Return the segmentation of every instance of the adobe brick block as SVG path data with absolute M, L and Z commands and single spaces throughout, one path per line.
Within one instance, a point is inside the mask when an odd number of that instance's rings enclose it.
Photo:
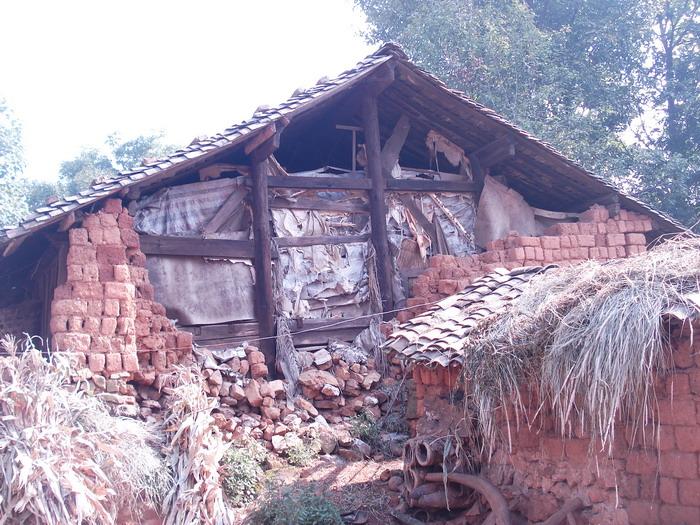
M 545 231 L 545 235 L 576 235 L 580 233 L 579 226 L 577 223 L 559 223 L 548 227 Z
M 608 253 L 610 258 L 622 258 L 626 257 L 626 247 L 624 246 L 616 246 L 615 249 L 615 255 L 611 254 L 611 249 L 614 247 L 608 247 Z
M 190 332 L 182 331 L 177 331 L 177 348 L 181 350 L 192 351 L 192 335 Z
M 658 523 L 667 524 L 689 524 L 700 523 L 700 508 L 691 506 L 673 505 L 664 504 L 660 507 Z M 636 522 L 630 521 L 630 525 Z
M 446 255 L 435 255 L 430 257 L 428 262 L 431 268 L 439 268 L 445 265 L 445 262 L 452 259 L 452 256 Z
M 505 248 L 505 240 L 503 239 L 499 239 L 497 240 L 491 241 L 487 243 L 485 247 L 487 251 L 493 251 L 504 250 Z
M 571 243 L 570 238 L 569 236 L 562 236 L 560 237 L 556 237 L 558 238 L 560 243 L 560 247 L 563 249 L 568 249 L 572 247 Z
M 115 334 L 117 326 L 117 319 L 114 317 L 105 317 L 101 319 L 100 334 L 102 335 L 109 336 Z
M 677 479 L 665 477 L 661 477 L 659 484 L 659 495 L 660 499 L 663 503 L 670 504 L 678 504 L 678 485 L 679 481 Z
M 589 258 L 592 259 L 598 260 L 603 258 L 601 253 L 601 249 L 597 247 L 591 247 L 593 248 L 589 248 Z M 607 250 L 605 250 L 605 255 L 607 255 Z
M 106 354 L 105 371 L 110 374 L 112 373 L 119 372 L 123 370 L 122 363 L 122 357 L 120 353 L 112 352 Z
M 569 247 L 572 249 L 577 248 L 579 247 L 578 240 L 578 235 L 570 235 L 568 236 L 567 236 L 569 243 Z
M 104 229 L 99 223 L 99 219 L 96 225 L 92 225 L 87 226 L 88 235 L 90 243 L 96 246 L 104 244 Z
M 125 317 L 119 317 L 117 320 L 117 333 L 121 335 L 131 334 L 135 334 L 135 326 L 133 318 Z
M 534 247 L 534 259 L 539 262 L 545 261 L 544 260 L 544 250 L 540 247 Z
M 566 457 L 570 460 L 578 463 L 582 463 L 586 461 L 588 457 L 590 448 L 590 441 L 586 439 L 567 439 L 565 442 L 565 449 Z
M 96 246 L 96 261 L 101 264 L 111 265 L 126 264 L 128 261 L 125 248 L 121 245 L 104 245 Z
M 101 316 L 103 312 L 103 300 L 91 299 L 87 301 L 87 314 L 90 316 Z
M 98 334 L 100 329 L 101 319 L 95 316 L 87 316 L 83 321 L 83 330 L 87 333 L 94 334 Z
M 72 265 L 83 265 L 93 263 L 96 261 L 96 248 L 89 245 L 81 246 L 77 245 L 75 246 L 70 246 L 67 258 L 67 264 Z
M 72 298 L 72 286 L 68 283 L 57 286 L 54 290 L 53 299 L 56 300 L 63 300 Z
M 642 222 L 642 231 L 644 232 L 648 232 L 652 230 L 652 221 L 649 219 L 644 219 Z
M 618 233 L 608 233 L 606 236 L 606 242 L 607 246 L 625 246 L 625 235 Z
M 675 426 L 675 436 L 678 450 L 682 452 L 700 452 L 700 434 L 696 426 Z
M 662 452 L 659 464 L 659 472 L 664 476 L 681 479 L 697 479 L 698 475 L 697 454 L 684 452 L 668 451 L 670 452 Z
M 520 247 L 514 247 L 505 250 L 505 256 L 506 260 L 513 261 L 517 261 L 519 262 L 525 260 L 525 253 L 524 248 Z
M 625 236 L 625 240 L 627 245 L 646 245 L 646 236 L 642 233 L 626 233 Z
M 118 282 L 130 282 L 130 274 L 128 266 L 126 264 L 122 265 L 114 265 L 113 270 L 114 280 Z
M 167 369 L 167 356 L 165 351 L 156 351 L 151 354 L 151 362 L 154 367 L 157 371 L 162 371 Z
M 634 499 L 638 499 L 640 492 L 640 476 L 626 473 L 624 474 L 626 475 L 620 476 L 619 483 L 619 487 L 620 495 L 624 498 L 629 500 Z
M 561 238 L 558 236 L 541 236 L 540 239 L 542 248 L 552 250 L 561 248 Z
M 52 315 L 49 322 L 49 326 L 51 334 L 54 334 L 68 331 L 68 316 L 62 315 Z
M 597 233 L 597 224 L 591 223 L 579 223 L 579 231 L 581 235 L 593 235 Z
M 106 199 L 102 209 L 105 213 L 118 215 L 122 213 L 123 209 L 122 208 L 122 201 L 119 199 Z
M 123 353 L 121 357 L 122 359 L 122 366 L 125 371 L 130 372 L 135 372 L 139 370 L 139 366 L 137 354 L 134 351 L 129 353 Z
M 89 334 L 67 332 L 69 333 L 59 333 L 54 335 L 53 339 L 54 347 L 62 351 L 70 351 L 87 353 L 90 348 L 91 338 Z
M 120 231 L 121 236 L 121 240 L 124 245 L 129 248 L 140 248 L 140 240 L 139 236 L 133 229 L 121 228 Z
M 525 260 L 535 260 L 535 247 L 529 246 L 525 246 L 527 247 L 524 247 Z
M 74 315 L 83 316 L 87 314 L 87 301 L 80 299 L 61 299 L 59 300 L 53 300 L 51 307 L 51 312 L 52 316 L 69 316 Z
M 676 399 L 672 400 L 668 399 L 658 399 L 659 420 L 662 425 L 694 425 L 696 421 L 696 409 L 694 401 Z M 692 388 L 692 376 L 691 378 L 691 390 Z
M 120 299 L 120 316 L 135 318 L 136 316 L 136 305 L 134 299 L 130 298 L 126 299 Z
M 503 252 L 499 251 L 488 251 L 480 254 L 480 260 L 486 263 L 493 263 L 500 262 L 503 258 Z M 453 275 L 455 277 L 461 277 L 457 276 Z
M 99 220 L 101 225 L 105 228 L 118 227 L 117 222 L 117 216 L 110 213 L 98 213 Z
M 571 250 L 567 248 L 562 248 L 560 251 L 560 261 L 566 261 L 571 258 L 571 253 L 570 255 Z
M 410 298 L 406 298 L 406 306 L 409 307 L 415 307 L 424 305 L 428 302 L 426 298 L 424 297 L 414 297 Z
M 700 505 L 700 480 L 689 480 L 683 479 L 679 481 L 678 492 L 678 499 L 682 505 L 689 505 L 699 507 Z
M 626 508 L 629 522 L 629 524 L 640 525 L 659 525 L 659 504 L 654 502 L 638 500 L 627 502 Z
M 105 299 L 104 304 L 104 315 L 112 317 L 118 317 L 120 313 L 120 304 L 118 299 Z
M 104 292 L 105 298 L 110 299 L 127 300 L 135 297 L 135 288 L 133 284 L 121 282 L 108 282 L 104 284 Z
M 115 227 L 106 227 L 103 234 L 104 244 L 109 245 L 123 245 L 121 238 L 121 233 L 118 227 L 114 226 Z
M 626 471 L 633 474 L 648 475 L 657 471 L 657 454 L 653 451 L 633 450 L 628 454 L 626 466 Z
M 99 279 L 98 265 L 95 263 L 89 263 L 91 264 L 86 264 L 82 266 L 82 277 L 84 281 L 89 282 L 97 282 Z
M 119 214 L 117 220 L 119 228 L 124 229 L 133 229 L 134 223 L 134 218 L 129 215 L 128 211 L 124 210 Z
M 139 267 L 145 267 L 146 263 L 146 257 L 140 250 L 133 248 L 127 248 L 126 253 L 128 260 L 129 264 Z
M 450 279 L 441 279 L 438 283 L 438 293 L 446 295 L 451 295 L 457 292 L 457 281 Z
M 105 354 L 99 353 L 90 353 L 87 357 L 89 369 L 93 372 L 100 373 L 105 369 L 106 359 Z
M 68 231 L 69 239 L 69 244 L 73 246 L 76 245 L 88 245 L 88 231 L 84 228 L 73 228 Z
M 79 316 L 71 316 L 68 320 L 68 332 L 84 332 L 83 325 L 83 318 Z
M 592 247 L 596 245 L 595 236 L 591 234 L 583 234 L 577 236 L 578 244 L 581 247 Z
M 613 219 L 609 219 L 606 223 L 606 229 L 608 234 L 614 234 L 619 233 L 619 230 L 617 221 Z
M 617 222 L 618 232 L 621 233 L 626 233 L 629 231 L 627 226 L 628 222 L 624 220 L 618 220 Z
M 79 282 L 81 281 L 72 283 L 72 294 L 74 298 L 83 299 L 101 299 L 103 296 L 103 288 L 101 283 L 97 282 Z
M 397 313 L 396 318 L 399 323 L 404 323 L 413 318 L 414 316 L 411 312 L 407 311 L 401 311 Z

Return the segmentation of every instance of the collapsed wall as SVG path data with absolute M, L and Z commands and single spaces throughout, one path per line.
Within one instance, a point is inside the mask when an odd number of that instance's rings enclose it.
M 122 398 L 108 397 L 112 402 L 134 404 L 133 393 L 126 386 L 125 380 L 133 380 L 149 384 L 153 383 L 157 373 L 190 356 L 192 349 L 192 335 L 186 332 L 178 331 L 166 316 L 165 308 L 154 300 L 154 290 L 145 267 L 146 258 L 139 246 L 139 237 L 133 228 L 133 220 L 119 199 L 108 199 L 100 211 L 84 216 L 81 227 L 73 227 L 68 232 L 69 245 L 66 263 L 66 282 L 55 289 L 51 306 L 50 330 L 52 348 L 59 351 L 68 350 L 77 356 L 79 368 L 84 368 L 84 379 L 92 379 L 91 385 L 98 390 L 108 389 L 109 393 L 133 394 Z M 123 381 L 118 386 L 112 383 L 118 380 Z M 109 384 L 99 377 L 111 380 Z
M 601 206 L 595 205 L 580 215 L 579 222 L 562 222 L 550 226 L 543 236 L 523 236 L 513 232 L 504 238 L 489 242 L 484 253 L 460 257 L 439 254 L 428 259 L 430 267 L 412 282 L 411 296 L 406 303 L 410 310 L 397 313 L 397 320 L 402 323 L 425 311 L 429 305 L 461 290 L 477 279 L 499 268 L 511 269 L 524 266 L 537 266 L 550 264 L 573 265 L 588 259 L 601 260 L 629 257 L 645 252 L 647 241 L 645 234 L 653 229 L 651 221 L 647 216 L 621 209 L 618 215 L 610 217 L 608 210 Z

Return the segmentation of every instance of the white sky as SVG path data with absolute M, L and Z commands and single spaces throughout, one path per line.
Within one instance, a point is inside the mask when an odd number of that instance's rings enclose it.
M 0 92 L 23 125 L 26 176 L 48 180 L 56 178 L 60 161 L 72 159 L 84 146 L 100 146 L 107 135 L 116 131 L 125 138 L 163 130 L 167 142 L 183 146 L 196 136 L 212 134 L 250 116 L 258 105 L 282 102 L 298 87 L 309 87 L 322 76 L 332 76 L 346 69 L 374 50 L 363 41 L 364 16 L 352 7 L 352 0 L 209 0 L 205 1 L 159 0 L 122 0 L 118 2 L 67 0 L 19 0 L 2 2 L 0 9 Z

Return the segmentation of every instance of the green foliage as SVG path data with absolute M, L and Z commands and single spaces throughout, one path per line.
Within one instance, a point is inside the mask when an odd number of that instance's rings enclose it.
M 269 493 L 249 519 L 250 525 L 342 525 L 343 521 L 338 510 L 333 503 L 323 496 L 317 495 L 308 489 L 287 490 L 280 493 Z
M 266 450 L 256 442 L 251 440 L 243 443 L 239 446 L 232 446 L 223 459 L 224 473 L 222 480 L 222 488 L 229 501 L 235 506 L 241 506 L 253 500 L 260 490 L 263 471 L 261 465 L 266 461 Z
M 369 412 L 365 411 L 362 411 L 351 419 L 351 429 L 350 431 L 353 437 L 360 439 L 375 449 L 380 445 L 380 435 L 381 429 L 379 424 Z
M 311 464 L 318 455 L 320 450 L 320 441 L 317 439 L 300 440 L 286 449 L 287 462 L 291 465 L 303 467 Z
M 4 99 L 0 98 L 0 226 L 14 224 L 28 213 L 28 207 L 24 195 L 25 187 L 20 175 L 24 165 L 22 150 L 21 126 L 8 106 Z

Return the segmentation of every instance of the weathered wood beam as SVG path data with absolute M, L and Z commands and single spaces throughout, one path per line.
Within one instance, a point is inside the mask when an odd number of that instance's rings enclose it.
M 248 192 L 247 187 L 237 187 L 230 195 L 216 213 L 203 228 L 202 231 L 205 237 L 218 231 L 237 209 L 246 197 Z
M 246 154 L 249 155 L 253 163 L 259 163 L 266 159 L 276 151 L 279 147 L 282 133 L 289 122 L 289 120 L 283 117 L 283 118 L 275 122 L 273 126 L 274 130 L 274 133 L 261 143 L 257 144 L 255 148 L 249 151 L 246 147 Z
M 370 234 L 362 234 L 358 235 L 334 236 L 311 236 L 289 237 L 281 237 L 275 238 L 278 247 L 302 247 L 332 244 L 348 244 L 361 242 L 365 242 L 370 238 Z
M 389 191 L 429 192 L 427 193 L 444 192 L 467 193 L 478 191 L 478 186 L 465 178 L 465 181 L 444 181 L 421 179 L 388 179 L 386 182 L 388 192 Z
M 366 171 L 371 182 L 371 191 L 369 192 L 371 229 L 372 241 L 376 254 L 376 264 L 383 311 L 387 312 L 393 310 L 393 297 L 392 282 L 393 266 L 390 253 L 386 225 L 386 215 L 387 211 L 385 193 L 386 180 L 382 171 L 382 165 L 379 122 L 377 98 L 375 93 L 371 92 L 364 95 L 362 102 L 362 117 L 367 158 Z
M 481 169 L 485 170 L 491 168 L 497 164 L 514 157 L 516 152 L 515 143 L 512 138 L 506 136 L 498 139 L 470 153 L 469 157 L 478 159 Z
M 268 187 L 275 188 L 308 189 L 329 190 L 368 190 L 372 187 L 370 180 L 362 178 L 318 177 L 300 176 L 270 176 L 268 179 Z
M 275 304 L 273 290 L 270 213 L 269 208 L 267 178 L 268 180 L 268 160 L 253 160 L 251 168 L 252 221 L 254 236 L 255 299 L 255 311 L 261 338 L 272 338 L 275 334 Z M 275 339 L 264 339 L 260 341 L 260 349 L 264 353 L 267 366 L 271 373 L 275 374 L 276 348 Z
M 350 213 L 365 214 L 369 214 L 369 207 L 363 203 L 359 202 L 339 202 L 322 199 L 317 199 L 301 197 L 288 200 L 285 198 L 273 197 L 270 203 L 271 208 L 326 211 Z
M 400 153 L 406 140 L 411 127 L 409 118 L 404 114 L 398 120 L 390 136 L 385 143 L 381 152 L 383 174 L 390 178 L 392 169 L 398 162 Z
M 398 198 L 403 205 L 405 206 L 421 227 L 428 235 L 434 248 L 438 247 L 438 241 L 436 229 L 432 222 L 427 219 L 410 195 L 399 194 Z
M 140 235 L 141 250 L 147 255 L 197 256 L 206 257 L 239 258 L 249 259 L 254 257 L 253 241 L 246 240 L 205 239 L 165 236 Z
M 364 92 L 367 96 L 376 97 L 394 82 L 395 78 L 395 71 L 396 63 L 392 61 L 386 63 L 381 66 L 366 79 L 364 83 Z
M 468 155 L 468 159 L 470 164 L 471 171 L 476 194 L 475 199 L 477 206 L 485 183 L 485 178 L 486 174 L 484 170 L 478 157 L 473 155 Z
M 271 123 L 266 126 L 260 131 L 245 145 L 244 152 L 247 155 L 249 155 L 257 149 L 261 147 L 267 140 L 271 138 L 275 135 L 277 131 L 276 127 L 274 123 Z

